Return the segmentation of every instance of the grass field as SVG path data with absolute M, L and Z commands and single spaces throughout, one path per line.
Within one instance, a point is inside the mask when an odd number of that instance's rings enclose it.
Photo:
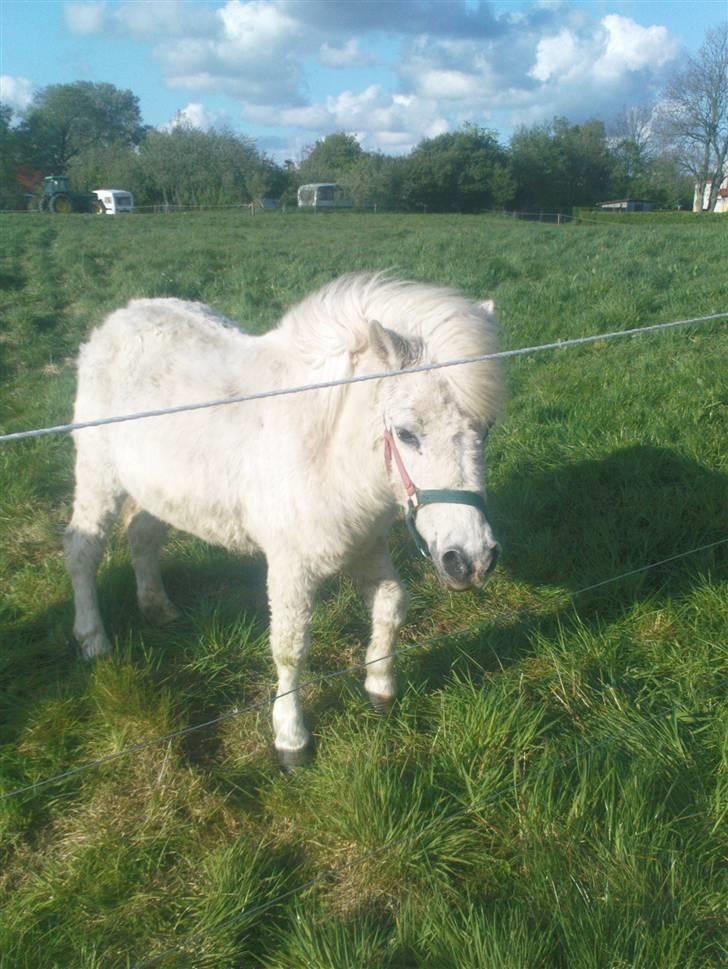
M 390 716 L 380 719 L 369 709 L 357 674 L 308 686 L 304 703 L 319 747 L 313 767 L 282 776 L 272 757 L 268 709 L 262 708 L 0 802 L 0 967 L 6 969 L 120 969 L 132 966 L 299 969 L 718 969 L 728 956 L 728 706 L 728 543 L 599 586 L 602 581 L 728 537 L 728 325 L 722 322 L 508 361 L 509 405 L 488 443 L 489 515 L 505 551 L 486 591 L 450 595 L 398 529 L 392 547 L 413 596 L 402 644 L 424 644 L 401 659 L 402 698 Z M 271 326 L 291 302 L 343 271 L 384 268 L 498 301 L 504 348 L 728 310 L 725 258 L 728 225 L 552 226 L 453 216 L 232 214 L 111 218 L 6 216 L 0 234 L 0 434 L 70 419 L 78 345 L 107 312 L 132 297 L 172 295 L 209 302 L 257 333 Z M 275 679 L 268 650 L 264 567 L 175 534 L 163 554 L 167 585 L 184 618 L 159 631 L 139 618 L 125 541 L 116 535 L 98 577 L 103 610 L 116 652 L 93 665 L 82 664 L 71 636 L 72 606 L 60 548 L 72 495 L 72 441 L 60 435 L 0 446 L 0 795 L 132 745 L 268 698 Z M 311 675 L 341 670 L 363 658 L 367 613 L 346 580 L 329 583 L 314 616 Z

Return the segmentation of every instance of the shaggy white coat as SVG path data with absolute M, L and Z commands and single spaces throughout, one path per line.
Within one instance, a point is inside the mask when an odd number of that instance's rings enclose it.
M 388 555 L 387 535 L 399 507 L 406 506 L 406 493 L 395 467 L 388 473 L 383 456 L 383 428 L 403 433 L 398 448 L 417 487 L 483 490 L 483 437 L 499 410 L 500 384 L 496 361 L 77 431 L 76 488 L 73 514 L 64 543 L 74 589 L 76 616 L 74 631 L 87 658 L 110 649 L 99 611 L 95 576 L 110 529 L 127 499 L 129 537 L 140 606 L 148 617 L 163 622 L 177 615 L 162 586 L 158 556 L 167 524 L 242 554 L 260 550 L 267 556 L 272 648 L 280 695 L 298 687 L 308 647 L 308 629 L 316 589 L 322 579 L 344 568 L 354 577 L 371 607 L 372 629 L 365 686 L 375 701 L 389 701 L 396 695 L 392 653 L 406 609 L 406 596 Z M 482 355 L 496 350 L 492 303 L 474 304 L 452 290 L 374 275 L 351 275 L 334 282 L 295 305 L 272 332 L 254 338 L 204 304 L 171 299 L 140 299 L 111 314 L 81 349 L 74 420 L 80 421 L 445 360 Z M 471 506 L 435 504 L 421 509 L 417 523 L 443 581 L 455 585 L 442 566 L 444 552 L 455 549 L 474 565 L 468 584 L 484 581 L 496 544 L 483 514 Z M 273 715 L 276 748 L 293 760 L 309 743 L 297 691 L 275 701 Z

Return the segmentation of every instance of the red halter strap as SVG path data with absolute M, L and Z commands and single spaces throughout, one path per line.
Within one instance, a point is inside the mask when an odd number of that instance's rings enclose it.
M 385 461 L 388 473 L 391 473 L 391 466 L 393 456 L 399 472 L 409 498 L 416 500 L 417 489 L 409 475 L 402 459 L 394 437 L 391 431 L 385 427 L 384 434 L 384 449 Z

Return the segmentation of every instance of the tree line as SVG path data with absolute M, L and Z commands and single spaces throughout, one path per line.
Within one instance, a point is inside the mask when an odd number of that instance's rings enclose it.
M 355 137 L 342 131 L 325 136 L 307 149 L 299 163 L 289 160 L 279 165 L 260 151 L 252 138 L 224 128 L 203 131 L 181 121 L 162 131 L 143 125 L 137 96 L 108 84 L 87 82 L 51 85 L 37 92 L 29 109 L 17 118 L 8 106 L 0 106 L 0 204 L 7 209 L 27 203 L 27 194 L 44 174 L 67 174 L 78 192 L 103 186 L 132 190 L 138 206 L 206 206 L 247 204 L 267 198 L 295 205 L 297 186 L 312 182 L 338 182 L 356 206 L 409 211 L 470 212 L 507 208 L 528 211 L 560 211 L 618 198 L 649 199 L 659 208 L 692 208 L 694 189 L 709 186 L 708 207 L 713 209 L 728 156 L 728 25 L 709 31 L 702 49 L 672 74 L 658 106 L 629 107 L 607 124 L 598 118 L 575 124 L 565 118 L 518 128 L 505 146 L 494 131 L 469 122 L 458 130 L 423 140 L 404 156 L 365 151 Z

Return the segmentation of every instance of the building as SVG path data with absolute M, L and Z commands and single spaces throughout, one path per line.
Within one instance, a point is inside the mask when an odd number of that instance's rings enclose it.
M 710 195 L 712 187 L 712 181 L 707 181 L 703 192 L 702 205 L 700 198 L 700 185 L 696 183 L 695 188 L 693 206 L 693 212 L 707 211 L 710 203 Z M 728 164 L 724 170 L 724 177 L 721 183 L 714 211 L 717 213 L 722 212 L 728 212 Z

